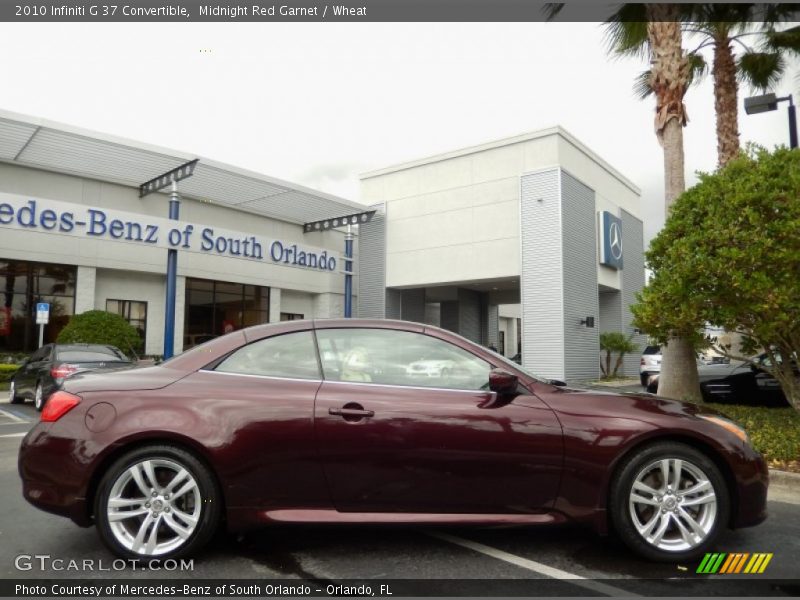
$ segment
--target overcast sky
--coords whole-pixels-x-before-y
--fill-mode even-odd
[[[612,61],[605,54],[602,25],[589,23],[436,24],[226,23],[200,24],[0,24],[0,56],[2,61],[1,108],[173,148],[244,167],[358,201],[358,174],[371,169],[560,124],[641,187],[647,240],[663,225],[662,153],[653,131],[653,101],[634,98],[632,80],[646,66],[635,60]],[[685,131],[687,175],[716,167],[716,151],[711,80],[691,90],[686,99],[690,121]],[[786,110],[747,117],[740,109],[741,139],[771,146],[788,142]],[[799,68],[793,67],[777,92],[795,92]]]

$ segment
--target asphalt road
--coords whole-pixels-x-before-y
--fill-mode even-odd
[[[355,579],[383,580],[400,579],[451,580],[444,592],[484,595],[512,581],[524,586],[528,595],[562,594],[567,584],[570,595],[729,595],[800,595],[800,569],[797,565],[800,548],[800,494],[791,489],[770,489],[769,519],[758,527],[726,533],[719,544],[718,551],[775,553],[764,576],[696,576],[696,564],[654,564],[637,558],[613,538],[601,538],[586,530],[569,526],[498,528],[479,528],[280,526],[236,537],[220,533],[206,552],[195,558],[192,572],[129,569],[112,573],[66,568],[71,559],[82,565],[86,559],[107,567],[113,560],[93,528],[81,529],[68,520],[36,510],[23,499],[17,469],[17,453],[21,438],[38,417],[30,404],[0,406],[0,573],[3,579],[34,579],[151,578],[321,580],[334,582]],[[43,565],[35,560],[17,559],[21,556],[50,556]],[[52,559],[64,559],[61,569],[53,568]],[[756,586],[753,590],[743,587],[743,581]],[[30,570],[17,568],[32,562]]]

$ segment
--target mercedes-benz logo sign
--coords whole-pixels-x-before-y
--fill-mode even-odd
[[[618,223],[612,222],[609,228],[609,244],[611,253],[615,260],[619,260],[622,256],[622,246],[621,235]]]

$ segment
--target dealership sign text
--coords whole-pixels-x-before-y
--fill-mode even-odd
[[[285,265],[331,272],[336,271],[337,257],[328,251],[279,240],[268,240],[256,235],[238,232],[122,211],[98,208],[52,200],[36,199],[0,193],[0,227],[37,232],[83,237],[93,239],[139,244],[147,246],[213,254],[220,256],[256,260],[266,260]]]

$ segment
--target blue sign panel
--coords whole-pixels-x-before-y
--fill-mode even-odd
[[[50,307],[49,303],[37,303],[36,306],[36,312],[49,312]]]
[[[623,268],[622,224],[622,222],[620,218],[607,211],[601,211],[599,222],[600,236],[600,264],[619,270]]]

